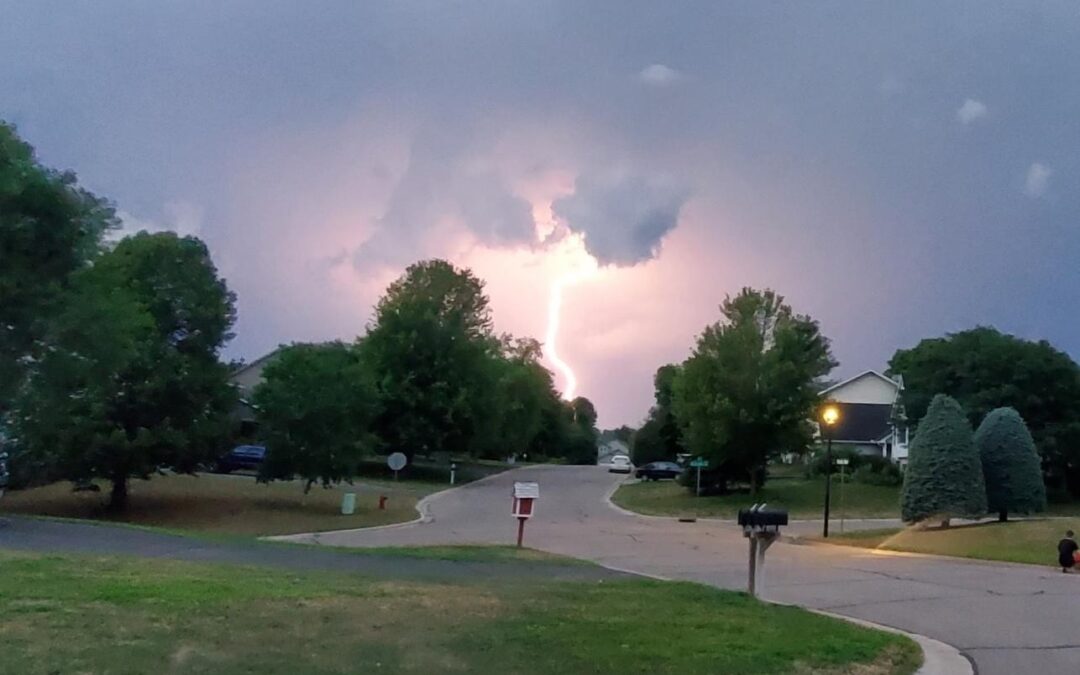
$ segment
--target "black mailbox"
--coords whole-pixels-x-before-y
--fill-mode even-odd
[[[753,507],[749,509],[741,509],[738,513],[738,524],[746,530],[752,529],[759,530],[771,529],[775,530],[782,526],[788,525],[789,517],[787,510],[759,507]]]

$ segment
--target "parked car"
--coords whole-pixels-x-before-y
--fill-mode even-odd
[[[625,455],[614,455],[611,459],[609,470],[609,472],[616,473],[631,473],[632,469],[632,464],[630,458]]]
[[[265,460],[266,450],[265,446],[251,445],[239,445],[217,461],[216,471],[220,473],[228,473],[239,470],[259,470]]]
[[[647,480],[674,479],[679,477],[683,471],[683,467],[676,463],[663,461],[649,463],[637,469],[636,473],[636,477],[640,479]]]

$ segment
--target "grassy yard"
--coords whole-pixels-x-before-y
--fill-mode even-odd
[[[368,581],[353,575],[292,572],[157,560],[151,566],[134,559],[58,557],[0,552],[0,647],[6,672],[182,673],[584,673],[778,673],[887,675],[913,673],[921,657],[916,646],[904,637],[864,629],[797,609],[762,604],[744,595],[688,584],[639,580],[592,583],[493,584],[459,585],[432,583]]]
[[[901,529],[873,530],[830,537],[828,543],[879,549],[1055,566],[1057,557],[1056,545],[1068,529],[1080,532],[1080,519],[1051,519],[955,526],[945,529],[920,530],[913,528]]]
[[[279,482],[258,485],[251,476],[202,474],[195,476],[180,475],[156,476],[147,481],[135,480],[131,482],[129,510],[121,516],[107,512],[108,486],[102,483],[102,492],[72,492],[71,484],[65,483],[7,493],[0,502],[0,511],[7,513],[115,521],[189,531],[251,535],[269,535],[365,527],[408,521],[416,517],[415,504],[421,497],[445,486],[435,483],[376,481],[325,489],[315,486],[304,496],[301,482]],[[357,492],[357,512],[349,517],[339,514],[342,494],[348,491]],[[378,510],[379,495],[388,496],[385,510]]]
[[[766,502],[771,506],[788,509],[792,518],[820,518],[823,510],[825,485],[823,477],[809,479],[799,476],[777,476],[770,479],[755,498],[747,492],[720,496],[697,497],[673,481],[630,483],[621,486],[612,499],[615,503],[629,510],[650,515],[713,517],[734,519],[739,509],[748,507],[755,502]],[[845,481],[842,500],[838,476],[834,476],[832,488],[832,517],[838,519],[842,510],[847,518],[890,518],[899,516],[899,487],[877,486]]]

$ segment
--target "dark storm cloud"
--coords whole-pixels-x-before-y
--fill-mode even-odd
[[[646,261],[659,253],[662,240],[678,223],[679,214],[689,195],[689,191],[668,178],[652,178],[634,174],[611,173],[597,176],[582,176],[577,179],[573,193],[554,202],[552,211],[565,221],[570,230],[584,235],[586,248],[602,265],[611,264],[618,266],[634,265]]]

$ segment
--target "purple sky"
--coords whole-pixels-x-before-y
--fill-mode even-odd
[[[65,2],[0,0],[0,118],[14,122],[47,164],[76,170],[88,187],[115,200],[129,227],[187,231],[205,238],[239,299],[238,335],[226,355],[253,358],[282,342],[353,337],[364,328],[380,290],[410,261],[438,255],[471,267],[487,280],[498,329],[543,338],[551,283],[569,273],[581,277],[566,288],[558,347],[607,426],[640,422],[651,402],[651,376],[657,365],[685,358],[700,328],[718,318],[717,303],[744,285],[773,287],[821,323],[841,363],[836,377],[883,366],[896,348],[982,322],[1080,354],[1080,39],[1080,11],[1073,2],[775,3],[514,2]]]

